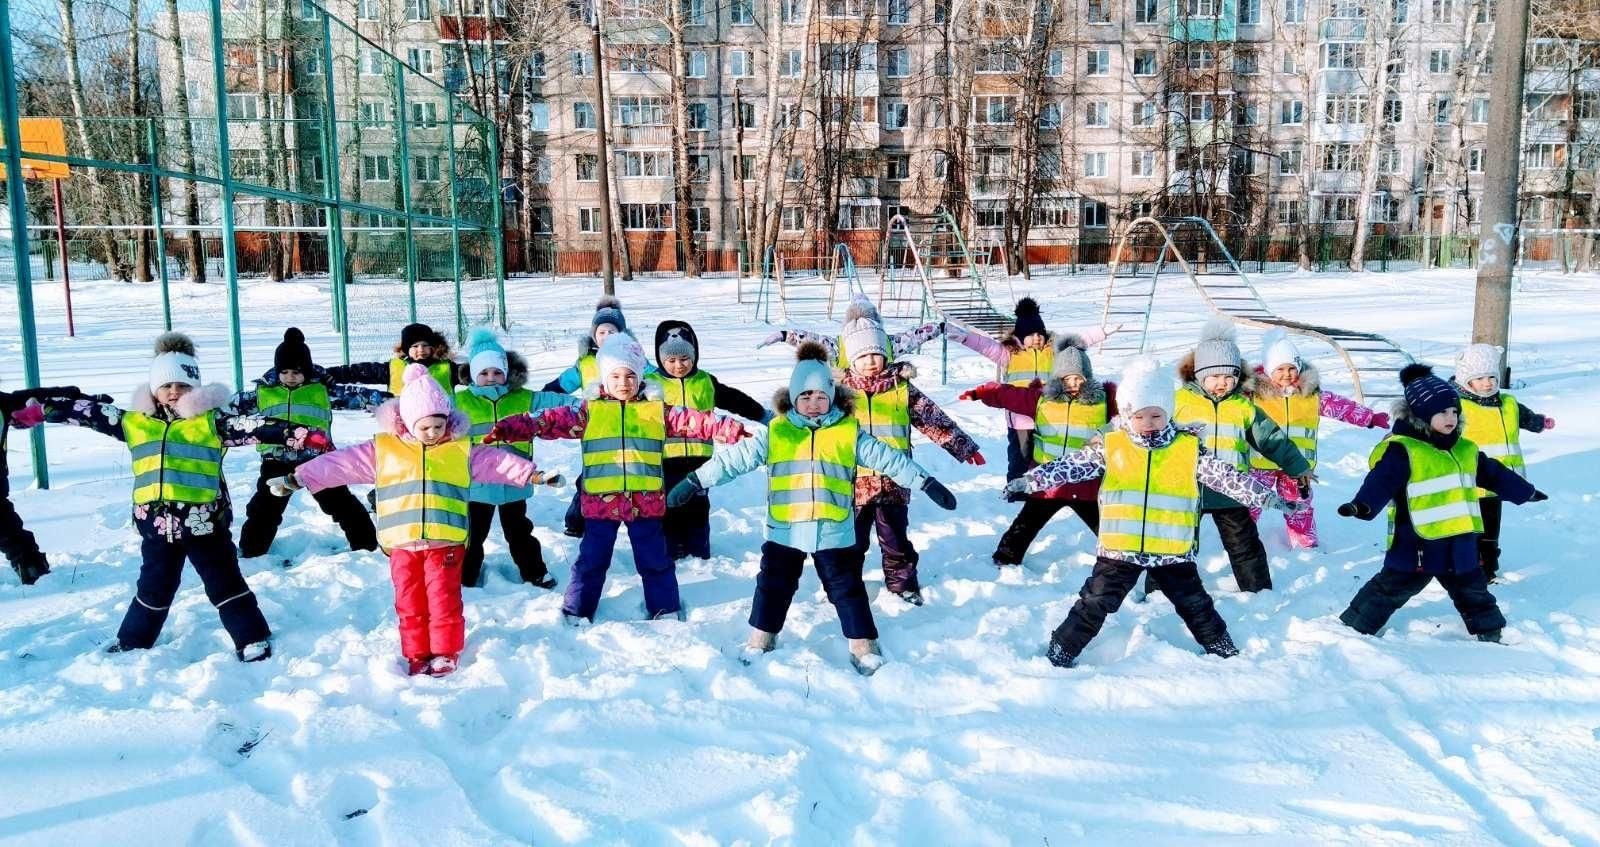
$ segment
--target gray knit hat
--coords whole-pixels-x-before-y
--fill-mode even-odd
[[[857,358],[871,354],[888,356],[888,340],[879,313],[870,301],[857,297],[847,308],[841,333],[842,351],[846,365],[853,364]]]
[[[1089,381],[1094,379],[1091,361],[1086,351],[1087,345],[1082,336],[1070,334],[1055,340],[1055,349],[1051,374],[1052,378],[1057,379],[1072,375],[1080,376]]]
[[[618,332],[628,330],[620,302],[615,296],[604,296],[597,302],[595,312],[591,324],[591,331],[603,324],[611,324]]]
[[[657,345],[658,357],[661,361],[674,356],[688,357],[691,361],[697,358],[697,350],[693,341],[685,335],[685,330],[681,328],[674,328],[668,330],[664,339]]]
[[[1194,372],[1196,380],[1203,380],[1208,374],[1229,374],[1242,377],[1243,365],[1242,355],[1236,342],[1233,324],[1225,318],[1210,319],[1202,330],[1200,341],[1194,350]]]

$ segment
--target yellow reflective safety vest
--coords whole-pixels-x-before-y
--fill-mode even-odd
[[[1018,349],[1011,352],[1007,364],[1004,380],[1009,384],[1024,387],[1029,385],[1036,379],[1042,382],[1048,382],[1052,371],[1055,352],[1053,346],[1048,345],[1038,350]]]
[[[333,416],[326,385],[319,383],[306,383],[292,389],[279,385],[270,385],[259,388],[256,393],[258,413],[263,416],[288,421],[300,425],[313,427],[325,432],[330,432]],[[280,446],[260,444],[257,451],[264,453],[281,450]]]
[[[581,442],[583,465],[583,491],[588,494],[659,492],[663,489],[662,459],[666,430],[666,404],[657,400],[620,401],[605,399],[588,401],[587,420]]]
[[[528,389],[516,389],[497,399],[483,397],[466,388],[456,391],[455,404],[470,420],[469,441],[474,445],[481,444],[497,422],[509,416],[530,412],[533,395]],[[470,485],[469,498],[473,502],[501,504],[527,499],[533,492],[532,485],[512,486],[499,483],[482,483],[475,481]],[[493,445],[526,458],[531,458],[531,441],[501,442]]]
[[[467,540],[471,444],[467,437],[459,437],[440,444],[428,446],[387,433],[380,433],[374,437],[375,450],[377,527],[379,545],[387,551],[421,539],[461,544]]]
[[[221,490],[221,464],[225,451],[216,428],[216,411],[170,422],[139,412],[124,412],[121,422],[125,442],[131,452],[134,478],[133,503],[139,505],[160,502],[191,504],[208,504],[217,500]]]
[[[1101,512],[1099,543],[1103,549],[1126,553],[1192,556],[1196,549],[1202,496],[1197,476],[1200,442],[1193,434],[1180,431],[1169,445],[1151,450],[1138,446],[1127,432],[1117,429],[1105,437],[1106,470],[1099,493]]]
[[[437,381],[448,396],[453,391],[453,363],[446,361],[440,361],[427,365],[430,375]],[[390,372],[389,391],[398,396],[404,385],[403,372],[412,363],[406,359],[398,357],[390,361]]]
[[[1041,464],[1063,456],[1068,452],[1085,446],[1091,438],[1105,427],[1108,421],[1107,402],[1103,399],[1097,402],[1083,402],[1072,399],[1050,400],[1041,398],[1036,406],[1032,453],[1033,462]]]
[[[1502,392],[1499,407],[1486,407],[1465,397],[1461,403],[1463,426],[1462,437],[1475,443],[1482,454],[1495,459],[1520,476],[1526,476],[1526,465],[1520,444],[1520,412],[1517,400],[1510,393]],[[1496,496],[1491,492],[1480,488],[1477,493],[1480,498]]]
[[[1410,474],[1406,489],[1406,501],[1409,518],[1417,535],[1424,540],[1436,540],[1469,533],[1482,533],[1483,529],[1476,478],[1480,449],[1466,437],[1460,437],[1450,451],[1442,450],[1422,440],[1406,436],[1391,435],[1379,442],[1369,457],[1369,469],[1376,466],[1391,442],[1400,444],[1407,452]],[[1396,511],[1392,504],[1388,511],[1389,527],[1388,541],[1392,546]]]
[[[1255,406],[1260,409],[1280,427],[1305,457],[1311,468],[1315,469],[1321,416],[1321,393],[1317,392],[1309,395],[1296,394],[1282,397],[1265,398],[1257,396]],[[1279,466],[1256,451],[1249,456],[1250,467],[1267,470],[1278,470]]]
[[[1218,402],[1186,385],[1177,390],[1173,420],[1178,425],[1203,424],[1206,448],[1217,458],[1232,465],[1241,472],[1248,469],[1247,459],[1251,450],[1247,435],[1255,416],[1255,405],[1237,392]]]
[[[843,418],[835,424],[817,430],[795,425],[784,416],[778,416],[768,425],[768,509],[770,519],[776,523],[789,524],[810,521],[847,521],[853,518],[854,483],[857,467],[855,451],[860,425],[854,418]]]
[[[580,380],[579,393],[585,387],[599,382],[601,377],[596,354],[591,353],[580,357],[575,364],[579,374]]]
[[[661,371],[650,372],[645,378],[661,387],[666,406],[679,406],[705,412],[713,411],[715,407],[715,384],[709,373],[697,370],[685,378],[674,378]],[[709,439],[668,436],[665,441],[664,458],[709,457],[713,454],[713,441]]]
[[[870,395],[860,389],[855,390],[854,418],[867,434],[902,452],[909,453],[911,449],[911,424],[909,408],[909,384],[902,380],[891,390]],[[878,471],[864,466],[859,469],[863,475],[877,475]]]

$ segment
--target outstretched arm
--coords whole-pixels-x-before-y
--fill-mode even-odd
[[[363,385],[334,383],[326,386],[331,407],[337,410],[363,410],[375,408],[395,396],[387,391],[368,388]]]
[[[294,449],[326,450],[332,446],[326,433],[319,429],[259,415],[241,415],[219,414],[216,419],[216,429],[224,447],[236,447],[262,444],[279,445]]]
[[[40,403],[42,410],[42,422],[59,423],[91,429],[101,434],[121,440],[125,440],[121,422],[124,411],[113,404],[85,398],[71,400],[49,398]]]
[[[296,468],[291,475],[304,487],[314,492],[328,488],[356,484],[371,484],[375,482],[375,446],[369,441],[332,451],[314,458]]]
[[[1247,473],[1239,471],[1231,464],[1220,460],[1210,455],[1202,455],[1197,464],[1197,478],[1203,486],[1233,499],[1247,506],[1259,508],[1282,508],[1285,504],[1284,499],[1274,490],[1256,480]]]
[[[710,439],[721,444],[733,444],[750,434],[736,418],[718,416],[713,412],[705,412],[680,406],[668,406],[666,416],[666,431],[669,436],[683,438]]]
[[[896,358],[916,353],[926,344],[936,338],[941,337],[943,325],[941,322],[931,322],[907,330],[890,337],[890,347]]]
[[[718,449],[708,461],[690,475],[697,487],[708,488],[722,484],[763,466],[767,463],[769,442],[767,431],[761,431],[726,449]]]
[[[764,423],[770,419],[771,413],[761,404],[742,391],[722,383],[714,377],[711,378],[714,388],[714,407],[753,421]]]
[[[1319,412],[1321,417],[1337,420],[1356,426],[1370,428],[1387,428],[1389,420],[1387,415],[1359,403],[1352,399],[1324,389],[1320,396]]]
[[[912,425],[957,460],[963,462],[976,462],[979,455],[979,446],[971,436],[963,431],[945,411],[913,385],[908,384],[909,414]]]
[[[1097,440],[1085,446],[1027,471],[1017,482],[1023,482],[1025,493],[1037,493],[1051,490],[1065,485],[1090,481],[1101,478],[1105,472],[1104,445]]]
[[[365,362],[334,366],[325,368],[328,379],[332,382],[355,383],[373,385],[388,385],[390,381],[390,364],[387,360],[379,362]]]

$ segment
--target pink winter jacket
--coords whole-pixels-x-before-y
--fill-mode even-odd
[[[353,484],[374,484],[376,479],[375,446],[371,440],[318,456],[299,467],[292,473],[304,487],[313,493],[327,488]],[[479,445],[472,448],[470,456],[470,473],[474,482],[526,486],[537,469],[534,463],[503,449]],[[399,418],[397,402],[391,399],[374,412],[384,430],[404,440],[416,441]],[[456,411],[450,415],[448,437],[453,438],[470,430],[470,423],[462,412]],[[421,549],[445,545],[438,541],[420,540],[401,546],[405,549]]]
[[[587,422],[587,401],[582,405],[550,408],[536,414],[512,415],[496,424],[491,439],[520,440],[535,438],[549,440],[582,438]],[[595,494],[584,493],[580,487],[580,510],[585,519],[627,522],[637,519],[660,519],[666,515],[666,491]],[[733,444],[749,434],[738,420],[679,406],[667,405],[664,428],[669,437],[708,439],[724,444]],[[660,401],[659,389],[647,383],[644,401]],[[589,399],[608,398],[603,393]]]
[[[997,368],[996,381],[1004,383],[1012,354],[1018,348],[1015,340],[997,341],[977,331],[964,328],[959,343],[996,364]],[[1109,334],[1102,328],[1096,327],[1073,332],[1084,340],[1086,346],[1091,347],[1102,342]],[[1031,431],[1034,427],[1033,418],[1010,411],[1007,416],[1010,429]],[[1047,345],[1053,345],[1057,336],[1053,333],[1048,335]]]

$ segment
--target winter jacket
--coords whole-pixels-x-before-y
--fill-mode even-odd
[[[219,532],[227,533],[231,522],[231,506],[226,480],[222,477],[218,499],[209,504],[190,504],[161,501],[133,506],[133,520],[142,538],[174,543]],[[254,415],[218,413],[214,423],[223,447],[252,446],[265,443],[300,449],[309,436],[320,433],[316,429]],[[230,395],[229,389],[219,383],[196,388],[182,397],[175,407],[160,406],[146,385],[135,388],[130,406],[133,410],[168,421],[197,417],[225,407]],[[69,401],[52,400],[45,403],[45,421],[84,427],[125,442],[121,407],[88,399]]]
[[[1281,399],[1286,395],[1305,397],[1316,393],[1319,397],[1319,413],[1321,417],[1365,428],[1371,427],[1374,419],[1379,412],[1352,399],[1322,388],[1320,384],[1320,373],[1315,366],[1309,363],[1302,363],[1299,382],[1288,392],[1279,389],[1261,367],[1257,367],[1254,372],[1255,378],[1250,387],[1252,398],[1259,402],[1269,402],[1274,399]]]
[[[578,354],[574,364],[543,386],[542,391],[571,394],[580,394],[590,388],[585,382],[578,364],[585,357],[595,355],[599,350],[591,335],[586,334],[578,339]],[[647,365],[646,376],[656,372],[654,365]]]
[[[915,353],[923,346],[941,334],[941,323],[927,323],[887,337],[891,359],[896,360]],[[822,345],[827,351],[829,362],[837,362],[839,354],[837,337],[821,334],[808,330],[786,330],[783,341],[796,348],[807,342],[814,342]]]
[[[1004,383],[1012,355],[1022,349],[1021,341],[1009,336],[1003,341],[997,341],[977,331],[961,327],[954,333],[959,343],[994,363],[997,368],[996,381]],[[1011,412],[1008,416],[1008,426],[1013,429],[1031,431],[1034,427],[1033,414]],[[1075,333],[1084,340],[1085,347],[1091,347],[1103,341],[1108,334],[1101,328],[1082,330]],[[1048,333],[1045,349],[1053,350],[1058,336],[1054,333]]]
[[[1263,411],[1252,404],[1254,416],[1245,433],[1250,448],[1269,459],[1290,476],[1297,477],[1310,473],[1310,465],[1300,450],[1280,427]],[[1257,390],[1252,369],[1244,369],[1247,376],[1239,381],[1233,392],[1220,399],[1212,397],[1196,379],[1194,369],[1194,356],[1191,351],[1178,362],[1177,371],[1180,379],[1184,384],[1177,390],[1191,392],[1211,402],[1214,406],[1236,395],[1251,396]],[[1202,507],[1206,510],[1235,509],[1241,507],[1240,503],[1221,492],[1207,487],[1202,493]]]
[[[713,409],[719,409],[754,422],[766,424],[772,416],[771,412],[743,391],[723,384],[712,374],[705,372],[713,387]],[[703,372],[698,366],[700,347],[697,334],[686,321],[668,320],[658,324],[655,335],[655,349],[657,362],[661,360],[660,346],[672,330],[678,330],[693,346],[696,365],[682,378],[671,377],[663,370],[658,370],[650,377],[664,385],[680,379],[687,379]],[[680,478],[704,464],[708,458],[704,456],[667,457],[662,462],[668,479]]]
[[[68,402],[81,399],[97,399],[97,396],[86,395],[75,386],[60,386],[23,389],[12,392],[0,391],[0,477],[4,477],[8,472],[7,445],[11,423],[11,416],[25,407],[30,400],[37,400],[41,405],[51,400],[59,402]]]
[[[977,389],[979,402],[991,407],[1003,409],[1017,415],[1025,415],[1032,425],[1040,399],[1066,400],[1066,391],[1060,380],[1055,378],[1048,387],[1039,383],[1026,387],[1015,386],[1000,382],[988,384]],[[1076,501],[1092,501],[1097,499],[1100,486],[1099,477],[1088,480],[1067,484],[1037,493],[1036,499]],[[1108,423],[1116,418],[1116,384],[1094,382],[1086,385],[1074,401],[1085,403],[1105,403]],[[1030,468],[1038,466],[1029,455],[1028,460]]]
[[[456,388],[456,393],[469,392],[486,399],[497,400],[513,392],[527,388],[529,367],[525,359],[516,351],[508,350],[504,352],[507,358],[506,382],[502,385],[478,386],[469,379]],[[578,406],[582,400],[565,392],[556,392],[544,390],[532,390],[529,410],[534,413],[559,406]]]
[[[392,360],[356,363],[329,367],[322,369],[326,381],[330,383],[349,383],[390,386],[392,377]],[[415,363],[430,367],[441,362],[448,362],[452,365],[451,372],[451,384],[447,389],[463,383],[460,365],[449,359],[435,358],[419,362],[413,362],[408,358],[397,354],[394,358],[399,359],[408,364]]]
[[[636,519],[658,519],[666,515],[665,491],[590,494],[579,488],[580,512],[585,519],[629,522]],[[509,431],[528,431],[531,437],[550,440],[582,438],[588,421],[587,402],[578,405],[552,408],[536,414],[516,415],[505,418],[496,426],[496,435],[503,434],[502,427]],[[665,429],[668,437],[707,438],[723,444],[734,444],[745,432],[737,420],[679,406],[666,406]],[[661,401],[660,388],[648,381],[643,384],[643,401]],[[599,385],[588,388],[588,399],[611,399]]]
[[[910,425],[921,432],[958,461],[966,462],[979,452],[979,445],[966,433],[933,401],[917,389],[910,381],[917,371],[909,363],[897,362],[875,377],[862,377],[849,370],[835,375],[836,384],[872,396],[897,389],[902,383],[907,387]],[[910,503],[911,491],[895,482],[892,475],[860,474],[855,479],[855,504],[859,506],[875,503],[901,505]],[[867,466],[877,470],[877,466],[867,462]]]
[[[806,521],[782,523],[773,520],[768,509],[762,508],[766,518],[766,539],[775,543],[808,553],[851,547],[856,543],[854,521]],[[702,488],[713,487],[767,465],[770,432],[763,430],[727,450],[720,450],[702,467],[688,478]],[[928,476],[910,456],[858,430],[856,449],[857,466],[870,466],[892,479],[902,490],[919,488]],[[780,388],[773,402],[774,410],[796,426],[815,430],[834,424],[853,414],[853,393],[842,385],[836,386],[834,401],[828,412],[819,418],[805,418],[793,409],[786,388]]]
[[[1239,471],[1230,463],[1215,458],[1205,446],[1202,438],[1196,476],[1202,488],[1202,496],[1211,491],[1256,508],[1278,508],[1285,502],[1273,489],[1255,480],[1246,472]],[[1026,472],[1023,476],[1030,494],[1048,491],[1062,486],[1098,480],[1104,476],[1106,465],[1103,441],[1097,439],[1087,446]],[[1148,567],[1194,561],[1190,556],[1123,552],[1103,548],[1098,549],[1098,556]],[[1158,449],[1172,443],[1180,428],[1170,424],[1155,436],[1147,437],[1135,433],[1124,423],[1119,423],[1137,446],[1146,449]],[[1201,437],[1203,427],[1182,427],[1186,431]]]
[[[373,409],[394,396],[387,391],[367,388],[357,384],[332,383],[325,368],[313,364],[313,372],[307,375],[306,384],[320,384],[325,385],[331,409],[348,411]],[[257,389],[236,393],[230,401],[228,411],[239,414],[254,415],[259,414],[258,389],[281,384],[276,370],[269,370],[255,380]],[[263,453],[264,457],[279,461],[295,463],[306,461],[321,454],[314,450],[296,450],[276,445]]]
[[[329,488],[354,484],[376,484],[376,445],[370,440],[316,457],[297,468],[293,475],[305,488],[314,493]],[[533,462],[508,451],[490,446],[476,445],[470,451],[470,471],[473,482],[520,487],[528,486],[537,468]],[[379,407],[375,414],[381,430],[407,441],[417,441],[401,420],[397,400],[390,400]],[[471,426],[463,412],[454,410],[449,418],[446,440],[465,436]],[[447,546],[447,542],[420,540],[403,545],[402,549],[422,549],[435,546]]]
[[[1452,378],[1450,382],[1464,402],[1471,402],[1487,408],[1498,409],[1503,402],[1502,391],[1497,391],[1486,397],[1478,395],[1457,382]],[[1519,429],[1538,434],[1546,429],[1545,416],[1530,409],[1518,402]]]
[[[1394,503],[1393,539],[1385,555],[1384,569],[1410,573],[1443,574],[1467,574],[1479,568],[1478,533],[1469,533],[1433,540],[1420,539],[1412,525],[1407,508],[1407,487],[1411,473],[1409,456],[1402,444],[1390,443],[1378,461],[1370,470],[1352,501],[1366,507],[1360,517],[1367,521],[1385,514],[1386,507]],[[1497,461],[1480,453],[1477,464],[1476,481],[1478,485],[1516,504],[1526,503],[1536,492],[1532,485]],[[1449,450],[1460,437],[1460,428],[1446,437],[1433,431],[1428,423],[1417,418],[1402,399],[1396,403],[1392,434],[1422,440],[1442,450]]]

